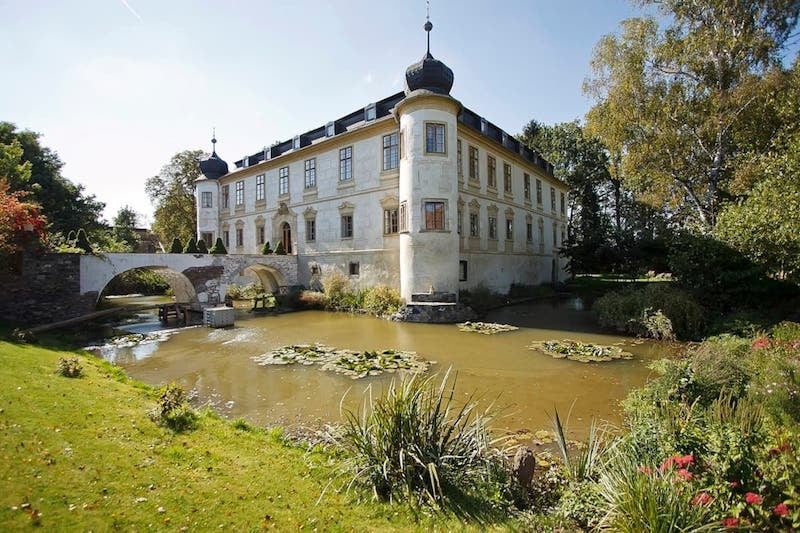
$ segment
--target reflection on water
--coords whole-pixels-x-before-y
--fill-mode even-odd
[[[455,325],[394,323],[365,316],[309,311],[273,316],[253,316],[237,310],[236,327],[225,329],[193,328],[179,331],[163,342],[101,352],[102,356],[124,367],[131,377],[156,385],[176,381],[187,389],[196,389],[198,397],[231,417],[243,417],[259,425],[338,422],[341,407],[355,409],[362,403],[364,389],[370,384],[380,389],[393,378],[392,374],[355,381],[347,377],[308,366],[258,366],[251,358],[284,345],[318,342],[329,346],[359,350],[388,348],[415,351],[424,358],[435,361],[434,372],[452,368],[457,375],[457,393],[465,398],[474,392],[487,402],[493,401],[505,413],[495,426],[512,431],[548,427],[547,413],[556,409],[565,414],[575,401],[570,427],[579,431],[587,427],[592,417],[618,422],[618,402],[632,388],[643,384],[649,372],[648,362],[665,354],[669,345],[637,341],[600,332],[588,313],[575,301],[511,306],[493,312],[486,320],[520,326],[519,330],[494,335],[460,332]],[[555,359],[525,347],[533,341],[564,338],[603,344],[626,343],[625,349],[636,355],[633,360],[594,364]]]

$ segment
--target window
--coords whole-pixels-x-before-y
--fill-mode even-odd
[[[560,192],[560,211],[563,216],[565,213],[565,194],[562,192]]]
[[[205,233],[201,233],[201,238],[207,246],[209,246],[213,245],[213,234],[209,232],[203,232]]]
[[[396,132],[389,135],[383,136],[383,171],[387,170],[396,169],[398,166],[398,135]]]
[[[237,228],[236,231],[236,246],[239,247],[243,246],[243,229],[241,228]]]
[[[557,235],[556,226],[554,223],[552,226],[552,235],[553,247],[556,247],[557,245]]]
[[[470,213],[470,236],[475,238],[479,237],[479,217],[478,213]]]
[[[352,179],[352,146],[340,149],[339,154],[339,177],[340,181]]]
[[[556,193],[555,189],[552,186],[550,189],[551,211],[555,213],[556,207]]]
[[[262,225],[256,227],[257,244],[262,245],[265,243],[265,227]]]
[[[540,252],[544,252],[544,225],[542,219],[539,219],[538,227],[538,231],[539,245]]]
[[[212,206],[212,193],[209,191],[203,191],[201,194],[201,207],[204,208],[211,208]]]
[[[445,141],[445,125],[440,123],[426,123],[426,153],[439,153],[443,154],[446,152]]]
[[[513,240],[513,219],[507,217],[506,222],[506,239],[509,240]]]
[[[560,236],[560,244],[563,248],[566,239],[566,235],[563,227],[562,225]]]
[[[459,281],[467,281],[468,264],[467,261],[463,260],[459,261]]]
[[[229,232],[228,230],[224,230],[222,235],[223,239],[223,243],[226,248],[230,247],[229,236]]]
[[[488,219],[488,223],[489,239],[497,239],[497,222],[495,217],[489,216]]]
[[[316,165],[315,158],[305,160],[304,165],[304,188],[309,189],[316,187]]]
[[[341,238],[353,238],[353,214],[341,215]]]
[[[470,145],[469,150],[469,178],[473,180],[479,180],[479,161],[478,148]]]
[[[279,169],[278,188],[279,186],[279,195],[285,195],[289,194],[289,167],[287,166]]]
[[[256,177],[256,201],[265,201],[265,174],[261,174]]]
[[[229,200],[230,198],[229,185],[224,185],[222,188],[222,207],[225,208],[229,208]]]
[[[461,209],[457,209],[457,234],[460,235],[462,234],[462,223],[463,213]]]
[[[523,176],[524,198],[529,201],[531,199],[530,182],[530,176],[528,173],[524,173]]]
[[[235,185],[235,203],[236,207],[244,205],[244,181],[238,181]]]
[[[510,164],[504,162],[504,192],[508,193],[512,193],[512,169]]]
[[[536,194],[537,204],[541,206],[543,202],[542,184],[541,180],[537,178],[536,181]]]
[[[445,205],[443,201],[426,201],[424,205],[425,229],[428,230],[445,230]]]
[[[526,238],[528,242],[533,242],[533,232],[532,227],[533,227],[532,223],[528,222],[527,224],[526,222]]]
[[[457,140],[457,175],[459,179],[463,178],[463,163],[462,148],[462,144],[461,140]]]
[[[360,263],[358,262],[350,262],[348,267],[349,275],[352,276],[359,276],[360,267]]]
[[[408,230],[407,221],[407,205],[406,201],[400,202],[398,215],[399,221],[399,231],[404,232]]]
[[[398,233],[399,226],[398,221],[398,208],[390,208],[384,209],[383,226],[383,232],[385,235]]]
[[[316,239],[316,223],[315,219],[306,219],[306,242],[314,242]]]
[[[367,121],[371,121],[376,119],[376,104],[374,103],[370,103],[365,109],[365,120]]]
[[[496,162],[495,158],[491,156],[487,156],[487,186],[490,188],[496,188]]]

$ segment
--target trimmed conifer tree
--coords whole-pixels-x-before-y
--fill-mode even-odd
[[[210,254],[221,255],[227,254],[227,251],[221,238],[218,237],[213,247],[209,251]]]
[[[270,246],[270,242],[268,240],[263,246],[261,252],[264,255],[269,255],[273,253],[273,251]]]
[[[282,241],[280,242],[279,242],[275,249],[275,254],[278,255],[286,255],[286,252],[283,245]]]
[[[182,253],[183,251],[183,246],[179,238],[175,237],[172,242],[169,252],[170,253]]]
[[[209,253],[208,247],[203,239],[199,239],[197,242],[197,247],[198,253],[205,254]]]
[[[196,241],[194,237],[191,237],[183,251],[183,253],[199,253],[197,247]]]
[[[81,249],[85,252],[83,253],[91,254],[93,253],[93,249],[83,228],[78,230],[76,237],[75,246]]]

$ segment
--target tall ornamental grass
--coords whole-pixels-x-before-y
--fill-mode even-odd
[[[365,392],[364,404],[358,412],[344,412],[345,425],[340,444],[350,453],[355,473],[350,483],[370,486],[379,500],[405,499],[436,505],[457,504],[465,498],[497,495],[505,478],[501,452],[494,448],[501,439],[492,440],[488,425],[495,415],[490,407],[482,410],[471,397],[463,406],[455,403],[455,378],[451,379],[449,370],[438,383],[435,375],[425,379],[411,378],[391,382],[384,396],[374,398],[371,386]]]

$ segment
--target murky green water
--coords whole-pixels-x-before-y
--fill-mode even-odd
[[[619,422],[618,402],[631,388],[642,385],[649,374],[647,364],[675,347],[651,342],[633,344],[631,339],[600,333],[587,312],[581,310],[579,299],[568,302],[511,306],[494,312],[486,320],[521,326],[519,330],[494,335],[460,332],[456,326],[396,323],[365,316],[310,311],[274,316],[254,317],[243,311],[238,314],[234,329],[191,328],[174,334],[166,342],[104,351],[103,355],[125,368],[130,377],[155,385],[173,381],[197,392],[199,400],[209,403],[228,417],[243,417],[254,424],[318,424],[340,420],[340,405],[352,409],[358,407],[369,384],[379,391],[395,374],[356,380],[311,366],[258,366],[251,358],[283,345],[316,342],[336,347],[358,350],[388,348],[416,351],[421,357],[436,361],[433,372],[450,369],[457,374],[457,391],[464,399],[473,393],[501,408],[504,414],[495,424],[496,429],[520,430],[549,427],[547,414],[556,409],[566,415],[574,401],[570,428],[581,432],[593,418]],[[636,356],[633,360],[594,364],[555,359],[525,347],[533,341],[565,338],[604,344],[626,342],[626,349]]]

